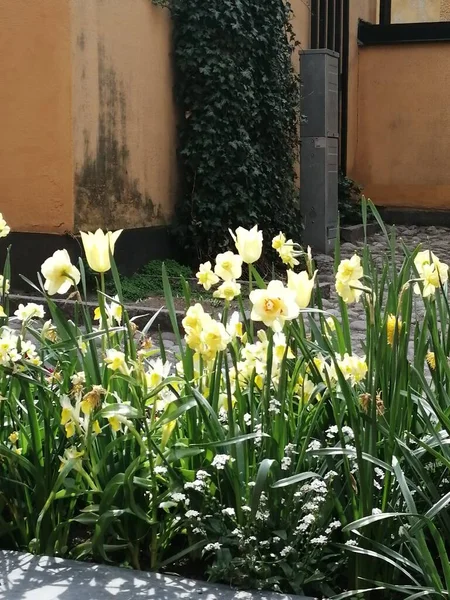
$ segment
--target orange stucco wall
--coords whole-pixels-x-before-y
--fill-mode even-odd
[[[446,43],[434,43],[362,48],[360,52],[356,157],[351,175],[364,185],[366,195],[379,205],[436,209],[450,209],[450,179],[448,145],[450,137],[450,115],[448,109],[448,100],[450,92],[450,45]]]
[[[291,3],[294,15],[292,24],[296,37],[300,44],[299,49],[308,49],[310,46],[310,23],[311,19],[310,10],[310,0],[292,0]]]
[[[70,29],[70,13],[69,0],[5,0],[0,3],[0,209],[13,229],[20,231],[56,232],[62,233],[73,228],[72,120]]]
[[[171,59],[171,40],[170,17],[168,11],[155,6],[148,0],[71,0],[72,40],[74,168],[75,186],[75,223],[77,228],[93,229],[97,227],[130,228],[162,224],[172,216],[176,190],[176,132]]]
[[[347,172],[352,173],[356,161],[357,145],[358,138],[357,129],[358,101],[359,103],[358,88],[359,84],[358,77],[360,54],[360,48],[357,41],[358,27],[359,19],[374,23],[377,23],[377,0],[350,0],[350,7],[349,38],[349,70],[348,93],[348,117],[347,150]]]

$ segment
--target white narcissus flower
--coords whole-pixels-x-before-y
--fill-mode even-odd
[[[51,295],[58,294],[64,294],[68,292],[72,285],[77,286],[80,280],[80,272],[71,262],[68,252],[65,250],[56,250],[52,256],[46,259],[41,267],[41,272],[45,279],[44,289]]]
[[[237,296],[241,294],[241,285],[237,283],[233,280],[228,280],[223,282],[213,294],[214,297],[217,298],[225,299],[228,301],[232,300]]]
[[[243,261],[248,264],[251,264],[260,259],[262,253],[263,235],[262,231],[259,231],[256,224],[252,229],[248,230],[242,227],[237,227],[235,234],[230,230],[230,233],[235,243],[238,252]]]
[[[240,339],[244,335],[242,322],[240,320],[240,315],[238,311],[234,311],[230,318],[226,327],[227,331],[232,338],[239,337]]]
[[[115,243],[123,230],[119,230],[114,232],[107,231],[106,233],[99,229],[95,233],[89,232],[80,232],[87,261],[91,269],[99,273],[105,273],[111,269],[110,254],[114,256]]]
[[[28,303],[25,305],[20,303],[18,308],[14,314],[20,321],[27,321],[34,318],[39,318],[43,319],[45,314],[44,307],[45,306],[34,303]]]
[[[8,366],[12,362],[18,362],[22,357],[18,350],[19,337],[10,329],[4,328],[1,334],[0,341],[0,364],[4,366]]]
[[[211,287],[218,283],[219,278],[212,270],[211,262],[207,260],[207,262],[199,265],[199,270],[196,274],[199,284],[203,286],[206,291],[209,291]]]
[[[0,213],[0,238],[5,237],[10,233],[10,228],[3,217],[2,213]]]
[[[299,314],[299,309],[295,301],[295,293],[285,287],[281,281],[273,280],[268,285],[267,289],[263,290],[255,290],[250,293],[250,300],[252,304],[251,320],[256,321],[262,321],[266,326],[270,327],[275,331],[281,331],[286,320],[291,320],[297,318]]]
[[[314,287],[317,270],[310,280],[308,273],[304,271],[297,273],[291,270],[287,270],[287,287],[294,292],[297,305],[301,309],[306,309],[310,303],[312,291]]]
[[[233,254],[230,250],[224,253],[218,254],[216,258],[215,272],[219,277],[225,281],[239,279],[242,273],[242,259],[239,255]]]
[[[286,345],[286,337],[284,333],[279,332],[274,334],[273,338],[274,352],[274,357],[276,361],[281,362],[286,355],[286,359],[293,359],[294,355],[290,347],[286,350],[287,343]]]
[[[104,307],[109,327],[113,325],[112,321],[115,320],[119,325],[122,319],[123,309],[118,296],[117,294],[113,299],[110,305],[105,301]],[[94,311],[94,320],[101,321],[101,312],[100,307],[96,307]]]
[[[118,371],[125,375],[130,375],[131,370],[126,361],[125,354],[121,351],[113,349],[108,349],[106,353],[105,362],[109,368],[113,371]]]

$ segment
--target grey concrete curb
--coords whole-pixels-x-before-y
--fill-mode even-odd
[[[213,585],[201,582],[146,572],[140,572],[122,568],[105,566],[47,557],[36,557],[29,554],[7,551],[0,551],[0,600],[109,600],[213,600],[315,600],[311,598],[271,593],[246,592],[233,590],[225,586]]]
[[[340,233],[340,237],[342,241],[352,243],[364,239],[364,226],[361,224],[356,225],[341,227]],[[367,226],[367,236],[371,236],[381,230],[378,223],[368,223]]]

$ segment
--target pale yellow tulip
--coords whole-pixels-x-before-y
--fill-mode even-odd
[[[80,232],[87,261],[91,269],[99,273],[105,273],[111,269],[110,254],[114,256],[115,243],[123,230],[119,230],[114,232],[109,231],[105,233],[100,228],[95,233],[89,232],[88,233]]]

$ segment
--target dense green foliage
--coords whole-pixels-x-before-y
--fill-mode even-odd
[[[121,282],[123,294],[125,301],[138,301],[153,296],[160,296],[164,295],[161,273],[162,269],[162,261],[154,260],[149,262],[131,276],[122,278]],[[189,267],[180,264],[174,260],[168,260],[164,262],[169,278],[171,278],[174,294],[180,295],[183,291],[181,278],[187,279],[193,277],[193,272]],[[112,277],[108,282],[107,289],[109,293],[114,294],[116,289]]]
[[[339,175],[338,190],[338,206],[341,222],[344,226],[361,224],[362,220],[362,209],[361,205],[362,191],[362,187],[353,180],[341,172]]]
[[[208,258],[225,246],[228,227],[249,226],[257,222],[268,233],[267,238],[282,230],[298,239],[300,224],[297,189],[295,183],[295,162],[298,146],[299,83],[293,67],[294,39],[290,23],[291,5],[280,0],[260,2],[248,0],[171,0],[158,2],[170,7],[174,26],[175,92],[180,111],[179,126],[179,152],[182,176],[182,190],[177,211],[176,237],[182,248],[194,258]]]

